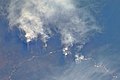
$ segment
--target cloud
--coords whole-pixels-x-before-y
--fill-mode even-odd
[[[72,0],[35,0],[37,1],[32,0],[26,1],[28,0],[11,0],[8,10],[8,18],[10,26],[10,28],[14,27],[18,27],[21,30],[25,32],[26,43],[27,42],[29,42],[35,39],[36,39],[40,38],[45,44],[49,38],[50,39],[53,35],[58,33],[59,34],[61,35],[61,42],[64,47],[67,48],[77,43],[84,44],[86,43],[90,36],[96,32],[99,32],[100,28],[97,26],[96,21],[89,11],[84,8],[85,7],[81,8],[76,7]],[[51,30],[55,30],[55,34],[53,31]]]

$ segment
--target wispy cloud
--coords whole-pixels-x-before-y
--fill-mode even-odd
[[[120,60],[118,56],[119,56],[119,50],[114,47],[113,47],[110,45],[104,45],[106,46],[102,46],[98,48],[94,49],[90,52],[88,54],[90,59],[84,61],[84,60],[79,62],[78,64],[75,63],[71,64],[69,68],[67,69],[66,70],[60,77],[56,77],[56,80],[118,80],[120,79],[119,66],[119,62]]]

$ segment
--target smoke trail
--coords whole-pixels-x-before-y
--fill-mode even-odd
[[[9,14],[8,15],[9,23],[11,28],[13,27],[17,27],[21,30],[25,32],[26,43],[27,42],[29,42],[35,39],[40,38],[45,44],[50,37],[57,33],[59,33],[61,36],[61,41],[63,46],[64,44],[64,47],[63,51],[65,52],[69,49],[67,48],[71,46],[74,44],[79,43],[82,45],[84,45],[89,38],[94,32],[99,31],[99,29],[96,24],[96,22],[94,18],[90,13],[89,11],[84,9],[85,8],[77,8],[73,2],[72,0],[35,0],[37,1],[31,0],[11,0],[8,11]],[[66,56],[69,53],[65,53]],[[52,31],[55,30],[55,33]]]

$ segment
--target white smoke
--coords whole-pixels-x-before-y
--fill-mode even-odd
[[[39,37],[40,35],[40,39],[45,43],[47,42],[48,38],[49,38],[54,34],[52,30],[51,29],[57,28],[57,30],[58,31],[55,31],[61,35],[61,39],[62,45],[66,45],[63,47],[67,48],[70,46],[71,46],[76,43],[85,44],[91,34],[97,31],[99,31],[99,29],[96,24],[96,22],[90,12],[86,10],[83,8],[77,8],[73,2],[72,0],[11,0],[11,2],[8,9],[8,15],[9,23],[11,28],[14,27],[14,26],[19,28],[19,29],[24,31],[25,33],[26,42],[29,42]],[[51,24],[54,26],[49,26]]]

